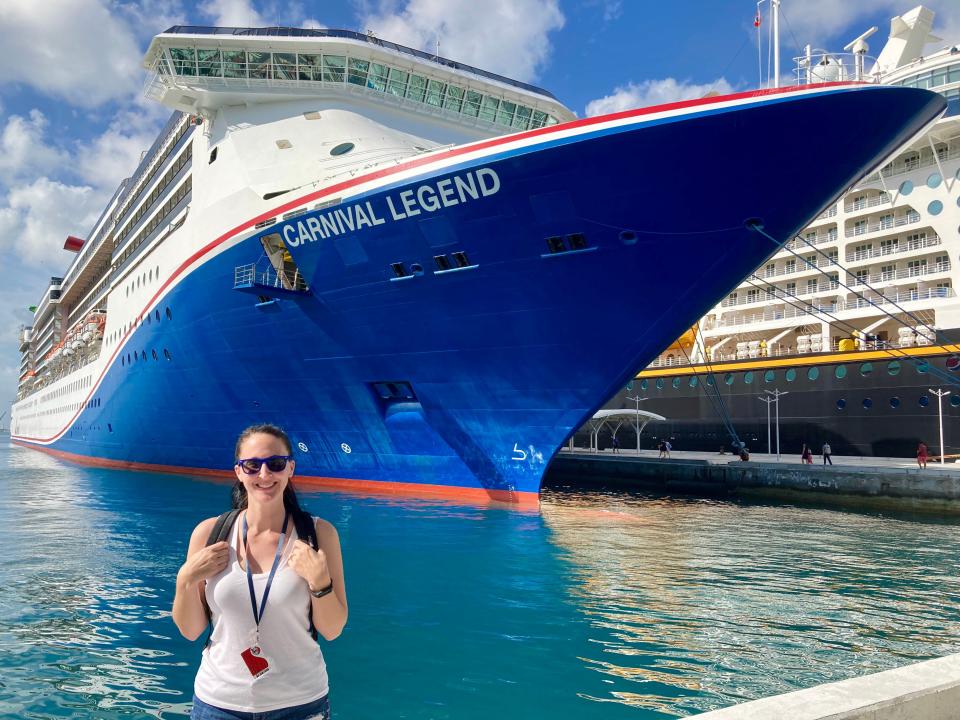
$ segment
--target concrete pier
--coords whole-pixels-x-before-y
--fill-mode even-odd
[[[835,458],[832,466],[801,464],[795,457],[780,459],[755,455],[746,463],[729,455],[711,455],[707,453],[671,453],[671,459],[658,459],[656,451],[632,451],[591,453],[564,450],[555,457],[547,472],[546,483],[584,482],[658,491],[716,495],[758,495],[791,501],[808,500],[842,505],[851,504],[894,509],[960,513],[960,466],[950,462],[943,466],[931,462],[924,470],[908,459],[856,458]]]
[[[741,704],[719,710],[692,716],[692,720],[834,720],[960,720],[960,655],[953,655],[913,664],[904,667]]]

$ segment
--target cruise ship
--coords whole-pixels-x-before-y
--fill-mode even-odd
[[[62,277],[51,278],[37,305],[32,326],[21,330],[22,376],[10,426],[14,443],[82,463],[163,472],[228,475],[234,438],[249,423],[272,422],[287,428],[295,446],[297,478],[337,488],[535,502],[545,467],[557,449],[634,374],[723,297],[778,244],[794,236],[815,214],[944,112],[944,97],[926,90],[842,81],[734,94],[580,119],[547,90],[352,30],[176,26],[154,37],[144,59],[147,96],[174,110],[169,122],[84,238],[67,237],[64,248],[77,254]],[[815,143],[776,143],[744,164],[743,149],[769,138],[808,136],[824,117],[872,118],[863,128],[817,134]],[[626,331],[610,307],[632,307],[642,320]],[[723,181],[703,193],[704,168],[723,168]]]
[[[673,447],[718,452],[740,440],[755,452],[776,452],[776,423],[779,414],[780,451],[798,457],[805,443],[818,452],[826,441],[837,454],[903,457],[914,455],[920,442],[940,453],[939,418],[944,415],[944,455],[960,453],[960,434],[951,431],[951,420],[960,416],[960,301],[957,296],[960,245],[960,37],[946,43],[934,34],[934,12],[920,5],[891,21],[889,38],[876,59],[869,58],[866,42],[875,27],[846,47],[852,54],[809,49],[796,63],[798,81],[808,83],[854,79],[886,85],[932,89],[944,97],[948,109],[935,124],[903,145],[879,170],[865,175],[796,235],[764,261],[608,403],[609,408],[635,409],[637,393],[647,398],[641,409],[667,419],[650,421],[640,443],[649,448],[668,438]],[[792,139],[807,148],[829,134],[859,132],[875,120],[872,116],[832,115]],[[609,433],[602,434],[601,445],[610,443]],[[632,447],[632,435],[621,443]]]

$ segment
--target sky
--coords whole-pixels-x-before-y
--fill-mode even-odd
[[[63,274],[73,256],[62,248],[66,235],[86,237],[115,189],[133,170],[171,112],[142,97],[147,74],[140,63],[152,36],[174,25],[331,27],[374,32],[379,37],[429,51],[460,61],[546,88],[581,117],[700,96],[709,91],[727,92],[754,89],[767,77],[767,0],[760,5],[763,18],[759,32],[754,26],[756,0],[698,0],[659,2],[643,0],[249,0],[0,0],[0,373],[0,414],[15,397],[19,370],[18,329],[33,322],[28,307],[38,302],[51,277]],[[883,47],[891,18],[914,7],[910,0],[782,0],[781,75],[792,72],[792,60],[806,44],[837,51],[874,24],[881,30],[869,40],[874,55]],[[960,44],[960,0],[927,0],[925,5],[936,12],[934,32],[951,44]]]

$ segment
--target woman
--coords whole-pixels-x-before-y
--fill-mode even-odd
[[[203,520],[192,532],[186,561],[178,573],[172,618],[185,638],[196,640],[212,620],[213,628],[195,681],[192,717],[196,720],[247,720],[255,716],[263,720],[329,719],[327,674],[323,656],[312,632],[313,627],[328,641],[338,637],[346,622],[348,613],[341,553],[337,532],[331,524],[318,518],[314,522],[318,547],[316,551],[295,532],[296,516],[310,518],[299,506],[291,481],[296,466],[287,434],[273,425],[258,425],[245,429],[236,443],[233,506],[240,510],[227,541],[206,544],[218,518]]]
[[[812,464],[812,452],[806,444],[804,444],[802,450],[801,458],[803,463],[808,464]]]
[[[919,467],[926,468],[928,459],[928,448],[922,440],[918,445],[917,452],[917,460]]]

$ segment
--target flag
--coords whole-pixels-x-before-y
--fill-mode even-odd
[[[754,27],[759,28],[761,25],[761,16],[758,10],[755,16],[754,21]]]
[[[34,313],[36,313],[37,307],[38,306],[32,305],[27,308],[29,312]]]

